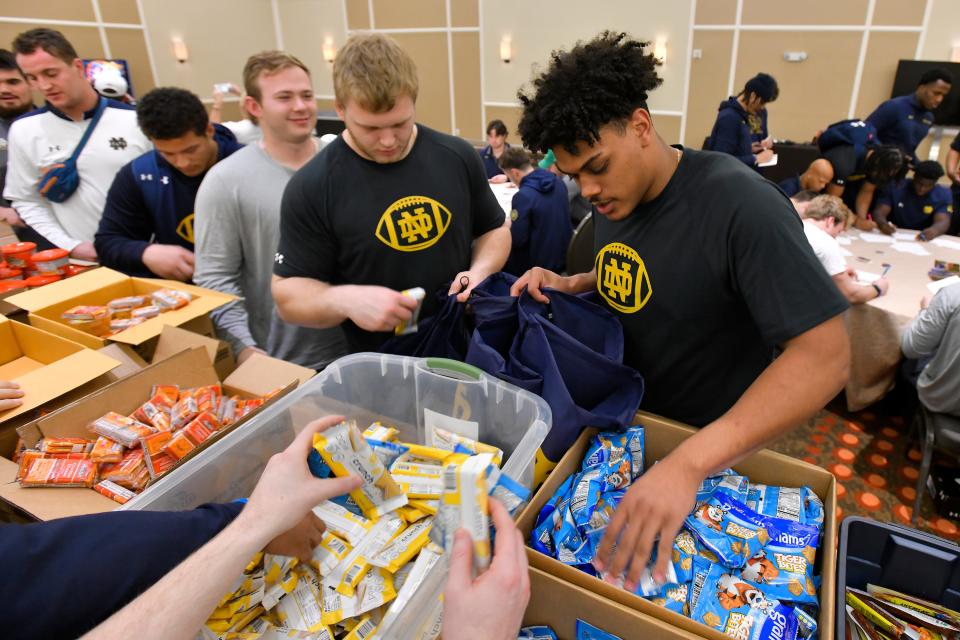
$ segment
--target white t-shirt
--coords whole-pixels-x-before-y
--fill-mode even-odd
[[[89,124],[94,111],[87,112],[83,121],[74,121],[49,105],[25,115],[14,122],[9,130],[8,141],[9,150],[7,174],[3,197],[10,201],[24,221],[55,245],[71,251],[82,242],[92,242],[101,218],[108,191],[119,169],[153,147],[137,126],[135,109],[127,105],[111,100],[80,155],[77,163],[80,179],[78,189],[63,203],[54,203],[40,196],[36,188],[44,169],[69,158]]]
[[[247,119],[237,121],[231,121],[220,123],[233,133],[239,143],[245,145],[249,145],[259,141],[262,137],[262,132],[260,126]]]
[[[838,241],[808,219],[803,219],[804,229],[808,241],[817,257],[829,276],[834,276],[846,271],[847,266]]]

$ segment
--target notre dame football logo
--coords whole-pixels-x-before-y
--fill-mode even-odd
[[[431,247],[442,237],[449,226],[452,218],[451,212],[439,202],[426,196],[409,196],[395,201],[381,216],[376,229],[376,237],[389,247],[400,251],[409,252],[422,250]]]
[[[644,262],[636,251],[630,247],[621,243],[610,243],[603,248],[596,257],[595,264],[597,275],[597,288],[600,294],[612,308],[622,313],[631,314],[640,310],[648,301],[652,294],[651,284]]]
[[[188,242],[193,243],[195,242],[194,229],[194,224],[195,214],[191,213],[190,215],[182,219],[176,229],[176,233],[182,238]]]

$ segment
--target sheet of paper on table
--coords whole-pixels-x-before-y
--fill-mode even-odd
[[[927,256],[931,253],[925,249],[922,245],[914,242],[895,242],[891,244],[891,248],[902,253],[907,253],[919,256]]]
[[[894,239],[879,232],[861,232],[860,236],[863,241],[878,244],[889,244],[894,242]]]
[[[945,248],[960,250],[960,238],[940,236],[930,241],[933,244]]]
[[[955,284],[960,283],[960,276],[955,276],[950,277],[928,283],[927,287],[930,292],[935,294],[941,289]]]
[[[778,162],[778,154],[773,154],[772,158],[765,162],[756,164],[759,167],[765,167],[776,166]]]
[[[841,235],[836,238],[837,242],[841,245],[848,245],[852,244],[853,240],[851,237],[845,235]]]
[[[869,284],[879,279],[881,276],[877,274],[860,270],[856,270],[857,277],[857,281],[864,284]]]
[[[840,251],[842,256],[847,257],[852,257],[854,254],[846,249],[842,247],[840,247]]]
[[[915,241],[918,234],[918,232],[914,230],[898,230],[894,232],[893,236],[896,241]]]

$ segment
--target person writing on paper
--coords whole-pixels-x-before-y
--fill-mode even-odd
[[[873,217],[880,231],[891,236],[898,228],[918,230],[917,240],[926,241],[946,233],[949,229],[954,210],[951,192],[945,187],[936,183],[944,174],[944,170],[937,161],[923,161],[916,165],[913,177],[900,184],[892,184],[880,193],[873,211]]]
[[[803,213],[804,229],[807,239],[826,272],[833,280],[839,290],[851,304],[861,304],[886,294],[889,287],[888,281],[883,277],[866,284],[858,282],[856,271],[847,265],[840,246],[836,239],[853,221],[854,215],[838,197],[827,195],[821,195],[810,201]]]
[[[307,458],[312,446],[314,434],[341,422],[343,416],[331,416],[313,422],[301,431],[289,447],[271,458],[246,505],[232,523],[143,594],[83,637],[89,639],[119,639],[136,637],[140,640],[173,640],[194,638],[218,603],[255,554],[269,542],[301,523],[317,504],[360,487],[363,480],[358,476],[322,479],[313,478],[307,465]],[[489,569],[476,579],[471,579],[472,545],[470,535],[458,530],[451,554],[450,571],[445,592],[443,639],[448,640],[486,638],[505,640],[516,638],[529,597],[530,587],[523,538],[504,507],[495,500],[490,500],[491,515],[496,531],[494,555]]]
[[[554,150],[557,168],[578,180],[583,195],[594,204],[596,266],[593,272],[565,277],[537,267],[516,281],[511,294],[526,292],[539,302],[549,301],[550,289],[575,294],[594,290],[624,328],[624,363],[642,373],[646,386],[641,408],[700,428],[630,487],[614,514],[598,549],[594,564],[612,582],[623,576],[627,590],[634,590],[659,538],[654,576],[663,583],[676,534],[692,508],[702,479],[734,464],[804,422],[842,390],[849,373],[849,343],[842,316],[849,305],[820,266],[802,231],[803,225],[790,202],[776,186],[729,155],[668,146],[657,132],[647,105],[648,93],[660,85],[656,60],[645,43],[607,31],[591,41],[578,43],[572,50],[555,52],[547,69],[533,80],[533,88],[519,95],[524,110],[519,128],[525,147],[538,151]]]
[[[24,393],[16,382],[10,381],[0,380],[0,413],[13,409],[22,405],[22,400]]]
[[[720,105],[713,129],[704,148],[733,155],[749,166],[756,168],[760,165],[773,159],[772,140],[768,134],[766,104],[775,101],[780,93],[774,77],[764,73],[759,73],[747,82],[739,95],[730,97]]]
[[[906,358],[919,361],[919,377],[916,381],[918,397],[930,411],[960,416],[960,351],[960,282],[943,288],[933,295],[927,294],[921,301],[921,311],[902,334],[901,348]]]

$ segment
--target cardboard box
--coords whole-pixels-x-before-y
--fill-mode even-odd
[[[213,310],[237,298],[233,296],[174,281],[130,277],[107,268],[98,268],[59,282],[9,297],[6,301],[29,312],[30,323],[34,326],[67,338],[94,349],[100,348],[113,341],[136,346],[143,344],[160,335],[164,325],[179,326],[207,315]],[[73,328],[61,320],[61,313],[77,305],[106,305],[110,300],[127,296],[148,294],[166,287],[190,292],[195,297],[188,305],[180,309],[163,313],[138,325],[107,338],[101,338]]]
[[[147,400],[154,384],[176,384],[185,388],[221,383],[205,349],[198,347],[181,352],[109,385],[74,403],[17,429],[27,447],[33,447],[42,438],[48,436],[71,437],[92,437],[85,425],[109,411],[129,414]],[[0,459],[0,498],[36,519],[47,520],[59,517],[109,511],[118,508],[119,504],[90,489],[80,488],[21,488],[15,480],[17,465],[5,457]],[[247,397],[262,396],[280,387],[280,392],[264,405],[290,392],[302,381],[315,374],[311,370],[266,356],[253,356],[222,381],[225,394]],[[259,413],[258,409],[232,425],[217,432],[183,459],[179,465],[155,482],[163,483],[183,469],[195,455],[237,428],[241,428]]]
[[[18,383],[24,392],[23,404],[19,407],[0,413],[0,424],[32,411],[118,367],[122,363],[108,355],[88,349],[79,344],[27,325],[0,316],[0,380],[11,380]]]
[[[201,318],[209,323],[210,333],[198,332],[168,325],[164,326],[152,355],[151,362],[156,363],[169,358],[188,348],[202,347],[206,350],[218,375],[223,379],[233,372],[236,367],[236,362],[229,344],[214,337],[213,326],[208,317]]]
[[[647,640],[675,640],[679,639],[696,640],[700,637],[676,627],[665,621],[649,616],[607,599],[579,586],[572,584],[531,566],[529,570],[531,597],[523,619],[523,626],[547,625],[556,633],[559,640],[576,640],[576,619],[581,619],[624,640],[643,638]]]
[[[819,638],[834,638],[835,589],[837,556],[836,481],[831,473],[819,467],[767,450],[761,450],[735,466],[736,471],[749,477],[752,482],[783,486],[807,485],[820,497],[824,505],[825,518],[822,541],[817,561],[822,579],[820,596]],[[679,614],[672,612],[538,552],[527,546],[527,555],[531,566],[646,615],[662,620],[690,633],[713,640],[729,640],[728,636]],[[566,478],[578,471],[591,437],[598,432],[594,429],[586,429],[566,453],[518,519],[518,526],[528,541],[540,510]],[[697,430],[670,420],[640,411],[635,421],[645,427],[646,464],[648,469],[655,461],[663,458]]]

